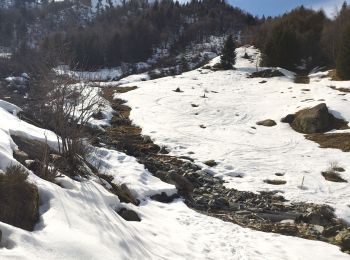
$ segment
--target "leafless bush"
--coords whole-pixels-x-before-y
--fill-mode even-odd
[[[58,151],[62,156],[68,160],[68,164],[72,166],[82,164],[85,152],[83,136],[91,117],[98,111],[101,100],[96,89],[83,82],[76,79],[72,79],[65,75],[57,75],[53,72],[42,74],[39,81],[36,84],[35,90],[32,94],[37,100],[33,113],[36,114],[36,117],[41,119],[44,127],[54,131],[57,135]],[[46,176],[50,171],[48,163],[46,163],[43,169],[43,175]],[[49,155],[44,153],[43,160],[48,162],[48,156]]]
[[[7,169],[5,174],[0,174],[0,221],[31,231],[38,220],[39,214],[39,197],[38,190],[36,186],[27,182],[27,177],[28,175],[23,166],[11,166]]]

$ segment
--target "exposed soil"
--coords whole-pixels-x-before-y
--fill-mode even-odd
[[[339,149],[343,151],[344,152],[350,152],[350,133],[335,133],[327,134],[315,133],[317,134],[313,134],[305,135],[306,139],[311,140],[319,144],[321,148],[330,148]]]
[[[194,163],[191,158],[168,156],[166,150],[153,143],[149,137],[141,135],[141,128],[132,124],[129,118],[131,109],[127,106],[123,100],[112,98],[114,93],[121,93],[127,91],[127,88],[105,88],[104,97],[111,102],[113,109],[118,112],[114,115],[110,127],[96,137],[96,144],[101,143],[112,149],[116,149],[134,157],[141,163],[154,175],[164,181],[175,185],[178,191],[178,195],[184,197],[186,205],[199,212],[205,214],[257,230],[276,233],[329,242],[338,245],[343,245],[341,241],[334,239],[339,232],[347,232],[348,225],[341,220],[335,217],[334,211],[330,206],[307,203],[284,203],[287,201],[277,192],[266,192],[254,193],[225,188],[223,179],[214,177]],[[151,198],[164,202],[169,202],[179,196],[168,197],[164,194],[160,194]],[[283,181],[273,182],[275,184],[283,185]],[[342,247],[343,252],[350,249]],[[333,232],[326,232],[332,228]]]
[[[330,88],[344,93],[350,93],[350,88],[338,88],[334,86],[329,86]]]

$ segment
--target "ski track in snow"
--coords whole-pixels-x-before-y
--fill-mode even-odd
[[[237,70],[213,72],[205,69],[192,71],[178,76],[137,83],[138,89],[117,96],[128,102],[132,109],[131,118],[135,124],[141,126],[145,135],[149,135],[157,144],[170,148],[170,154],[177,156],[190,154],[198,163],[213,159],[220,164],[211,170],[217,175],[226,179],[228,187],[246,191],[280,190],[286,198],[295,201],[302,201],[318,203],[326,203],[334,207],[339,216],[350,222],[349,196],[350,192],[350,163],[349,154],[333,149],[320,149],[316,143],[306,140],[302,134],[296,132],[287,124],[280,123],[280,119],[290,113],[325,102],[334,115],[350,121],[349,99],[350,95],[329,88],[330,85],[349,88],[348,82],[334,82],[325,77],[326,73],[318,73],[311,75],[311,84],[293,84],[293,74],[285,70],[281,70],[287,76],[267,79],[257,78],[248,79],[247,74],[256,71],[256,59],[251,62],[242,58],[245,50],[255,59],[258,52],[253,48],[238,48]],[[335,183],[326,181],[321,174],[335,160],[347,170],[341,175],[349,183]],[[256,121],[272,118],[278,125],[270,128],[256,125]],[[263,182],[266,179],[285,179],[288,183],[277,187]],[[284,177],[277,177],[274,173],[284,173]],[[183,92],[179,93],[172,91],[179,87]],[[299,188],[304,177],[304,189]],[[200,97],[206,92],[207,99]],[[219,62],[218,57],[210,63]],[[238,175],[245,178],[234,178]],[[266,79],[264,84],[258,83]],[[194,103],[199,107],[191,107]]]

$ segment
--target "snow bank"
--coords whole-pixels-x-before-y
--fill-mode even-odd
[[[113,176],[115,184],[126,184],[135,197],[141,200],[156,194],[159,194],[164,191],[169,196],[176,193],[176,189],[175,186],[165,183],[155,177],[132,157],[126,155],[117,151],[113,151],[102,148],[94,148],[90,154],[90,162],[97,167],[101,173]]]

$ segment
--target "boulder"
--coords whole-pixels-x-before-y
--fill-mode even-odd
[[[335,225],[333,226],[332,226],[325,228],[322,234],[323,236],[328,237],[334,236],[338,234],[337,233],[343,228],[343,225]]]
[[[276,124],[276,122],[274,120],[270,119],[265,119],[267,120],[263,120],[256,123],[258,125],[269,127],[275,126]]]
[[[322,103],[312,108],[306,109],[297,112],[295,118],[292,123],[292,127],[296,130],[300,132],[309,134],[312,133],[318,133],[327,131],[330,127],[332,115],[328,111],[328,109],[325,103]]]
[[[321,173],[324,178],[328,181],[335,182],[347,182],[347,180],[343,179],[338,172],[332,171],[334,170],[328,170],[330,171],[326,171]]]
[[[282,124],[283,123],[287,123],[291,124],[294,120],[295,118],[294,114],[288,114],[287,116],[281,119]]]
[[[207,160],[209,161],[205,161],[204,164],[210,167],[214,167],[217,166],[217,162],[214,160]]]
[[[280,122],[289,123],[295,131],[306,134],[321,133],[334,129],[345,129],[347,126],[347,122],[341,119],[336,118],[329,112],[326,103],[322,103],[314,107],[301,110],[294,114],[295,115],[290,114],[280,120],[282,121]]]
[[[120,192],[118,197],[121,199],[122,197],[123,199],[126,203],[131,203],[135,205],[139,205],[140,201],[134,197],[134,196],[127,186],[126,184],[122,184],[119,186],[119,190]]]
[[[298,221],[310,224],[323,226],[325,227],[334,226],[334,221],[335,217],[334,210],[328,206],[322,205],[320,206],[315,206],[314,208],[310,209],[310,212],[298,218]]]
[[[120,201],[126,203],[131,203],[137,206],[140,204],[140,201],[134,197],[134,196],[127,186],[126,184],[117,185],[111,181],[110,181],[105,178],[104,178],[111,186],[112,187],[111,190],[113,194],[117,195]]]
[[[258,72],[254,72],[248,77],[251,78],[257,78],[255,77],[268,78],[277,77],[286,76],[283,73],[278,70],[272,69],[265,69],[267,70],[256,71]]]
[[[181,175],[174,172],[157,171],[154,175],[159,178],[163,181],[167,183],[175,185],[175,186],[179,192],[184,194],[188,194],[192,192],[194,187],[193,186],[191,182],[185,177]]]
[[[350,231],[348,228],[347,230],[341,231],[335,238],[336,242],[341,246],[341,250],[344,251],[350,251]]]
[[[216,198],[212,199],[209,201],[209,205],[210,209],[218,209],[216,210],[226,209],[230,206],[228,201],[227,199],[223,197],[218,197],[220,198]]]
[[[169,203],[173,201],[175,199],[179,198],[178,194],[174,194],[170,196],[169,196],[164,192],[160,193],[162,194],[158,194],[151,196],[151,199],[155,200],[159,202],[165,203]]]
[[[121,209],[117,212],[123,219],[124,219],[128,221],[136,221],[140,222],[141,220],[141,219],[135,211],[129,209],[123,208]]]
[[[22,151],[17,149],[18,150],[14,150],[13,153],[13,157],[19,162],[24,165],[25,165],[26,160],[30,159],[29,158],[28,154]]]
[[[28,155],[29,159],[35,159],[42,160],[43,158],[44,153],[45,149],[49,149],[48,145],[46,143],[39,141],[20,136],[16,136],[12,135],[11,137],[16,144],[19,148],[22,151]]]
[[[167,148],[163,146],[163,148],[162,146],[159,152],[161,154],[169,154],[169,152]]]

